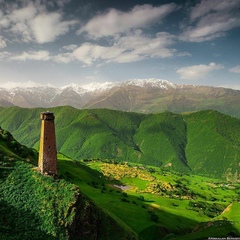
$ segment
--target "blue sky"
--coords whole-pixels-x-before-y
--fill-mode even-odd
[[[177,84],[186,84],[220,86],[240,89],[240,0],[194,0],[190,1],[178,0],[169,1],[115,0],[55,0],[49,1],[45,0],[25,1],[0,0],[0,86],[6,86],[13,82],[25,84],[51,84],[57,86],[63,86],[71,83],[82,84],[93,82],[119,82],[134,78],[154,78],[165,79]]]

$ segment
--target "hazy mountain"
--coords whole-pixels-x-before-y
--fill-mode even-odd
[[[69,105],[75,107],[80,108],[90,100],[96,97],[96,95],[100,94],[105,91],[110,89],[119,83],[92,83],[90,84],[81,86],[76,84],[71,84],[60,88],[54,87],[50,85],[43,86],[38,84],[37,85],[31,84],[25,87],[23,86],[20,87],[12,85],[6,88],[1,87],[0,90],[1,100],[17,106],[30,108],[39,107],[48,107]]]
[[[13,106],[15,105],[3,99],[0,99],[0,107],[8,107]]]
[[[119,83],[108,82],[106,83],[94,83],[83,85],[72,84],[59,88],[51,86],[0,88],[1,99],[17,106],[30,108],[39,107],[49,107],[70,105],[76,108],[106,108],[118,110],[139,112],[143,113],[160,112],[166,110],[179,113],[184,112],[210,109],[219,111],[223,113],[240,117],[240,91],[230,89],[204,86],[184,85],[177,85],[165,80],[155,79],[134,79]],[[2,106],[7,106],[2,104]]]

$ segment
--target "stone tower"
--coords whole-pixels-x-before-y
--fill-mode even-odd
[[[55,118],[53,113],[49,112],[42,112],[40,115],[41,121],[41,129],[40,142],[39,155],[38,166],[41,173],[41,174],[45,174],[55,176],[57,176],[57,159],[56,140],[55,133],[54,118]]]

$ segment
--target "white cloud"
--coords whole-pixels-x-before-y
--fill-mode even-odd
[[[65,46],[60,49],[66,51],[57,55],[51,54],[47,51],[32,51],[24,52],[21,54],[11,54],[2,56],[1,60],[20,61],[34,60],[37,61],[44,61],[51,60],[58,63],[81,62],[86,65],[99,64],[104,64],[112,62],[119,63],[124,63],[140,61],[140,60],[152,58],[167,58],[179,53],[175,49],[171,47],[175,40],[174,36],[170,34],[165,32],[161,32],[157,33],[155,37],[153,37],[143,34],[142,31],[135,31],[123,37],[117,38],[115,43],[109,46],[104,46],[88,42],[84,43],[78,47],[74,44]]]
[[[116,45],[123,49],[127,50],[125,51],[130,51],[140,56],[144,56],[144,58],[149,57],[158,57],[162,58],[171,57],[175,51],[175,49],[167,48],[174,43],[174,41],[175,37],[165,32],[160,32],[156,34],[156,37],[150,37],[138,32],[135,32],[137,33],[127,35],[127,36],[120,38],[118,43]]]
[[[47,14],[43,13],[45,14],[40,14],[35,17],[30,23],[30,26],[32,30],[36,42],[41,43],[51,42],[55,40],[58,36],[63,35],[69,31],[70,27],[71,26],[76,24],[76,21],[72,20],[73,21],[61,21],[62,16],[58,13],[51,13]]]
[[[6,42],[2,36],[0,36],[0,48],[5,48],[7,46]]]
[[[131,52],[126,52],[122,54],[120,54],[116,59],[115,57],[114,62],[120,63],[124,63],[133,62],[139,61],[144,59],[144,56],[138,55],[137,53]]]
[[[229,72],[236,73],[240,73],[240,65],[238,65],[234,67],[229,69]]]
[[[65,5],[71,1],[72,0],[57,0],[56,2],[59,7],[64,7],[64,5]]]
[[[69,51],[74,50],[78,47],[78,46],[74,44],[70,44],[70,45],[63,46],[62,49],[65,50]]]
[[[178,55],[176,56],[183,57],[188,57],[193,56],[188,52],[180,52],[176,54]]]
[[[0,27],[4,27],[4,28],[9,26],[10,22],[10,20],[8,19],[9,18],[5,16],[3,12],[3,10],[2,12],[0,8]]]
[[[0,60],[3,61],[8,60],[11,56],[11,54],[10,53],[6,51],[2,52],[0,50]]]
[[[193,42],[200,42],[212,40],[216,38],[224,36],[226,32],[237,27],[240,27],[240,20],[238,11],[235,10],[240,8],[240,1],[238,0],[218,1],[220,0],[203,0],[198,4],[191,9],[190,15],[191,25],[187,27],[184,31],[180,36],[181,40]]]
[[[97,16],[93,18],[84,26],[76,33],[80,34],[86,31],[90,37],[95,38],[99,38],[107,36],[114,36],[115,34],[127,32],[127,31],[139,28],[144,28],[151,24],[155,22],[160,21],[167,15],[171,12],[175,10],[176,6],[175,4],[169,4],[163,5],[159,7],[154,7],[150,5],[146,4],[147,5],[136,6],[129,12],[125,12],[119,11],[115,9],[110,9],[107,13]]]
[[[207,65],[202,65],[204,64],[190,66],[181,68],[177,70],[177,72],[180,76],[180,79],[192,80],[196,80],[205,78],[211,71],[218,70],[224,68],[221,64],[217,64],[213,62]]]
[[[31,51],[27,52],[23,52],[22,54],[13,56],[10,57],[10,60],[14,60],[23,61],[29,60],[42,61],[46,61],[50,59],[50,55],[48,51]]]
[[[59,54],[55,56],[51,56],[53,57],[51,58],[54,62],[63,63],[68,63],[74,61],[74,58],[73,58],[71,53],[62,53],[64,54]]]
[[[72,57],[77,60],[83,62],[88,65],[92,65],[93,63],[101,60],[105,63],[114,62],[120,63],[133,62],[149,58],[165,58],[173,56],[176,50],[169,47],[174,41],[174,36],[171,35],[165,32],[157,33],[155,37],[151,37],[144,35],[141,31],[137,31],[126,36],[116,39],[116,42],[111,46],[102,46],[90,43],[85,43],[73,51]]]
[[[20,41],[26,42],[30,42],[34,39],[33,38],[31,30],[27,24],[23,22],[19,22],[15,24],[14,24],[11,29],[9,29],[14,36],[16,36],[17,40]],[[20,35],[20,40],[19,38]]]
[[[182,53],[177,53],[176,49],[171,47],[175,42],[176,38],[172,35],[166,32],[158,32],[155,36],[144,34],[142,29],[159,22],[167,15],[172,12],[177,8],[176,4],[168,4],[156,7],[147,4],[143,5],[138,5],[128,12],[124,12],[113,9],[108,10],[105,14],[99,15],[89,20],[79,31],[79,33],[86,32],[95,40],[101,37],[108,36],[108,44],[104,45],[94,42],[86,42],[78,46],[74,44],[67,45],[60,48],[60,52],[51,54],[47,51],[26,51],[20,54],[3,55],[1,59],[12,61],[26,61],[30,60],[41,61],[45,61],[49,60],[60,63],[81,62],[86,65],[98,64],[102,65],[110,62],[121,63],[134,62],[151,58],[166,58]],[[38,0],[30,2],[26,0],[21,3],[19,2],[13,6],[9,3],[10,8],[7,10],[0,11],[0,20],[5,19],[8,23],[3,27],[5,32],[8,32],[11,37],[11,41],[34,42],[41,44],[54,41],[60,36],[65,34],[74,26],[79,22],[75,20],[69,20],[65,21],[62,11],[49,12],[48,10],[57,6],[62,7],[70,0],[55,0],[51,2],[43,0]],[[0,46],[4,46],[4,42],[0,40]]]
[[[222,12],[220,11],[226,12],[230,11],[238,6],[239,8],[239,0],[229,0],[225,1],[213,0],[202,0],[201,2],[194,7],[192,9],[190,15],[191,19],[194,20],[197,18],[201,17],[210,13],[211,12]]]
[[[42,87],[46,87],[46,84],[37,83],[37,82],[28,81],[26,82],[12,82],[0,83],[0,87],[8,89],[17,88],[15,87],[25,88]],[[53,87],[55,86],[51,84],[47,84],[48,87]]]
[[[14,9],[8,17],[9,17],[11,21],[16,23],[17,22],[24,22],[24,21],[33,19],[36,15],[38,11],[35,6],[31,3],[29,3],[29,5],[25,7],[18,9]]]
[[[175,42],[175,36],[165,32],[160,32],[153,36],[144,34],[142,30],[157,22],[159,23],[163,18],[176,9],[176,4],[168,4],[156,7],[146,4],[144,5],[138,5],[128,12],[123,12],[115,9],[111,9],[106,12],[91,19],[76,33],[80,34],[86,32],[90,38],[95,39],[95,40],[102,37],[108,37],[109,42],[112,42],[112,45],[104,46],[88,42],[83,44],[73,51],[72,55],[73,59],[83,62],[87,65],[91,65],[94,63],[107,63],[112,62],[121,63],[134,62],[150,58],[165,58],[173,56],[175,54],[176,50],[170,47]]]
[[[59,11],[57,12],[48,12],[45,7],[41,5],[39,1],[34,2],[30,3],[23,7],[17,6],[14,5],[5,12],[0,11],[0,27],[2,27],[6,33],[13,34],[9,36],[11,36],[11,40],[27,42],[36,42],[41,44],[43,43],[52,42],[58,37],[65,34],[69,31],[71,27],[75,25],[78,21],[74,20],[70,20],[66,21],[63,20],[63,13]],[[57,4],[63,4],[68,1],[63,0],[61,1],[57,1]]]
[[[83,62],[88,65],[92,65],[93,63],[94,62],[98,60],[113,60],[117,58],[124,50],[114,46],[109,47],[101,46],[89,43],[85,43],[80,46],[80,47],[73,51],[73,57],[77,60]]]

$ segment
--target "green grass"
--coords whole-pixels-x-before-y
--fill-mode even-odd
[[[185,115],[184,118],[188,126],[188,143],[186,147],[186,155],[189,165],[195,173],[207,176],[224,177],[228,179],[237,180],[239,175],[238,170],[238,163],[240,148],[240,141],[238,135],[240,131],[240,123],[239,119],[227,116],[214,111],[204,111]]]
[[[82,236],[82,239],[94,239],[94,233],[98,235],[100,240],[113,239],[139,239],[143,240],[160,239],[203,239],[209,237],[225,237],[231,234],[238,237],[240,228],[238,213],[240,209],[239,200],[240,183],[189,174],[185,174],[154,166],[149,166],[145,164],[129,163],[119,164],[109,159],[102,161],[96,160],[79,161],[73,160],[62,153],[58,154],[59,181],[49,177],[44,177],[37,173],[32,164],[36,164],[36,151],[23,146],[17,142],[9,132],[0,128],[0,200],[1,204],[0,211],[0,235],[1,239],[57,239],[66,239],[69,235],[71,240]],[[167,113],[158,118],[160,126],[164,119],[172,116]],[[129,186],[125,191],[113,185]],[[77,231],[84,226],[88,226],[85,231]]]
[[[178,239],[200,239],[204,236],[201,232],[197,231],[193,234],[188,234],[200,224],[206,224],[212,221],[217,224],[218,218],[208,217],[208,212],[197,208],[189,208],[190,201],[198,204],[205,203],[210,210],[219,215],[219,218],[223,219],[221,213],[237,196],[234,188],[228,187],[223,188],[222,185],[226,183],[216,179],[192,175],[184,175],[172,172],[162,172],[161,169],[154,167],[155,172],[148,172],[153,167],[148,167],[143,169],[133,163],[129,165],[114,164],[96,161],[92,161],[84,163],[79,163],[75,161],[60,159],[59,164],[61,176],[78,185],[83,193],[90,197],[94,202],[102,208],[107,210],[117,220],[130,228],[139,235],[141,239],[157,239],[166,237],[170,234],[177,236],[183,235]],[[147,192],[148,184],[157,183],[162,183],[171,184],[173,188],[164,193],[164,190],[158,192]],[[218,227],[206,231],[210,234],[211,232],[223,236],[231,231],[238,231],[239,227],[234,225],[232,227],[226,222],[226,230],[218,232]],[[121,185],[130,186],[130,188],[123,191],[115,187],[114,184]],[[180,189],[184,189],[187,188],[187,192],[178,197]],[[157,222],[154,221],[152,215],[156,216]],[[133,176],[137,171],[138,176],[133,177]],[[152,180],[142,180],[148,178]]]
[[[68,182],[68,177],[66,177],[67,181],[63,179],[54,179],[48,176],[43,176],[37,172],[36,166],[37,156],[36,151],[23,146],[16,141],[9,132],[0,128],[0,239],[5,240],[30,239],[37,240],[44,239],[48,240],[85,239],[96,239],[97,235],[99,240],[124,239],[137,239],[136,234],[126,225],[114,216],[112,217],[110,212],[101,208],[82,193],[77,186]],[[59,154],[59,159],[64,159],[64,162],[76,164],[63,154]],[[96,171],[85,167],[83,173],[90,174]],[[119,232],[118,236],[114,236],[114,232]],[[94,178],[93,174],[90,179]]]
[[[74,213],[72,210],[72,203],[76,201],[75,196],[77,189],[76,185],[72,185],[63,180],[57,182],[50,178],[44,178],[34,170],[37,155],[35,150],[23,146],[16,141],[9,132],[0,129],[0,216],[0,238],[4,240],[7,239],[66,239],[67,233],[67,226],[73,221]]]
[[[170,112],[166,112],[154,114],[141,114],[103,109],[90,109],[80,110],[68,107],[56,107],[48,110],[53,111],[56,117],[55,120],[57,143],[57,150],[76,160],[85,159],[107,159],[122,162],[126,161],[155,166],[183,173],[189,173],[212,177],[222,178],[236,181],[239,177],[238,163],[240,162],[240,142],[239,138],[240,126],[240,120],[236,118],[225,115],[215,111],[203,111],[185,114],[175,114]],[[23,109],[16,107],[0,108],[0,125],[7,130],[11,132],[16,139],[29,147],[34,147],[38,149],[40,133],[40,124],[39,113],[45,110],[40,108],[34,109]]]
[[[230,221],[235,221],[239,222],[240,205],[240,203],[238,202],[234,202],[233,204],[232,202],[218,218],[221,219],[221,218],[224,219],[228,219]]]

